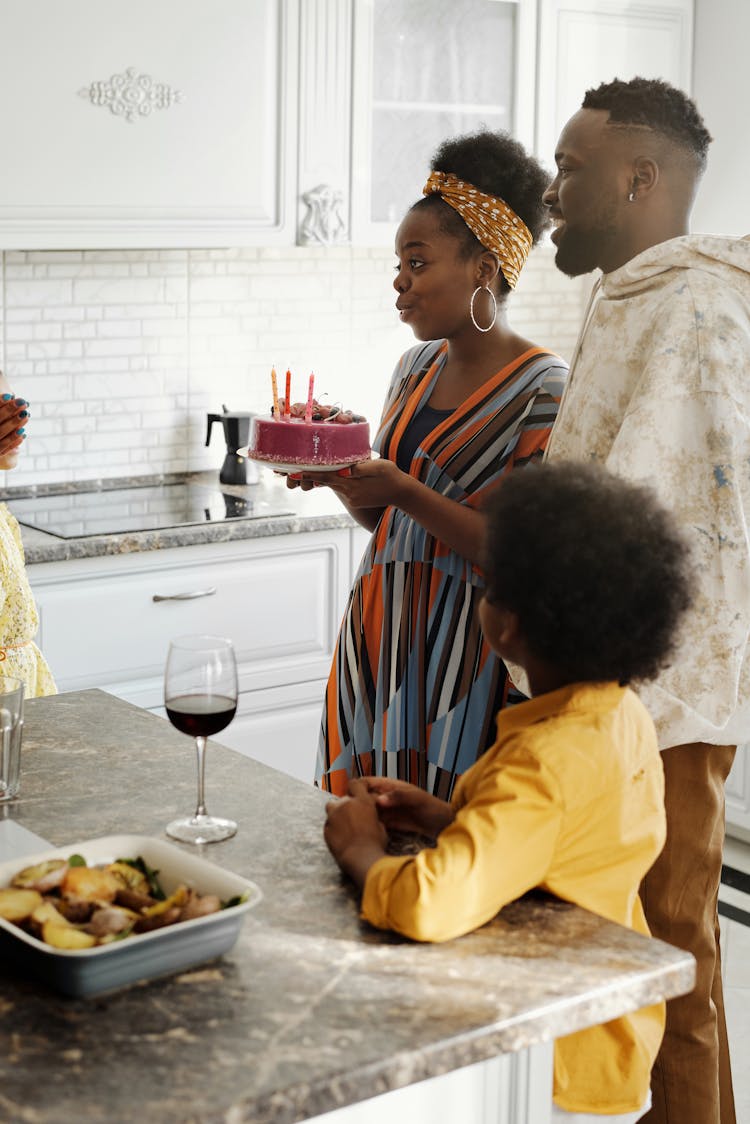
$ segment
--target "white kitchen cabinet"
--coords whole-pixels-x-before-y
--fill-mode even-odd
[[[231,637],[237,653],[241,694],[236,720],[217,740],[302,779],[312,779],[324,690],[351,578],[351,531],[343,529],[59,562],[31,564],[28,571],[40,614],[39,642],[51,666],[61,691],[98,687],[145,708],[161,711],[163,700],[163,670],[170,638],[187,633],[211,633]]]
[[[354,0],[354,62],[352,82],[352,240],[369,244],[391,244],[398,223],[409,206],[420,197],[432,154],[443,139],[484,127],[509,131],[550,168],[559,130],[579,106],[586,88],[614,78],[659,77],[690,91],[692,74],[693,0],[664,0],[651,4],[629,0],[528,0],[415,0],[407,6],[398,0]]]
[[[301,245],[323,245],[349,241],[350,232],[351,91],[352,71],[352,7],[360,0],[303,0],[300,7],[298,182],[297,191],[297,242]]]
[[[549,1042],[536,1045],[512,1054],[507,1054],[435,1077],[311,1119],[308,1124],[397,1124],[502,1124],[550,1124],[552,1104],[553,1043]]]
[[[650,3],[627,0],[540,0],[538,68],[537,151],[542,162],[551,163],[562,126],[580,106],[586,89],[616,78],[628,80],[633,77],[660,78],[689,92],[692,84],[693,0],[660,0]]]
[[[750,842],[750,763],[748,759],[748,743],[738,747],[734,763],[726,784],[726,812],[727,834]]]
[[[122,5],[94,0],[0,0],[0,37],[4,46],[0,80],[0,133],[3,139],[3,175],[0,184],[0,247],[30,249],[113,247],[231,246],[293,240],[297,128],[298,0],[134,0]]]
[[[508,129],[550,166],[558,131],[589,86],[616,76],[659,76],[690,90],[694,0],[664,0],[651,4],[629,0],[353,0],[161,0],[134,0],[122,6],[92,0],[0,0],[0,35],[5,48],[0,75],[0,131],[3,137],[3,176],[0,185],[0,249],[57,249],[234,246],[293,242],[310,245],[352,241],[366,245],[391,244],[396,225],[423,188],[431,154],[443,139],[481,127]]]
[[[355,242],[392,244],[394,231],[409,206],[420,197],[434,149],[446,138],[483,127],[508,130],[529,146],[533,146],[535,90],[536,0],[416,0],[406,5],[399,0],[354,0],[354,60],[352,94],[352,235]]]

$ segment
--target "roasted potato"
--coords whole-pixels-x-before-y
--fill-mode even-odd
[[[143,911],[143,916],[147,918],[152,918],[157,917],[168,912],[175,907],[181,909],[188,900],[189,892],[186,886],[180,885],[170,896]]]
[[[102,902],[113,902],[120,885],[116,877],[105,869],[83,866],[69,868],[60,887],[62,895],[75,901]]]
[[[45,943],[56,948],[66,950],[75,950],[91,948],[97,944],[97,938],[91,934],[75,927],[66,922],[59,924],[53,921],[46,921],[42,929],[42,938]]]
[[[136,867],[124,861],[117,861],[110,864],[105,868],[107,872],[114,876],[124,889],[143,895],[150,896],[151,889],[148,879],[144,873]]]
[[[51,922],[54,924],[65,925],[71,924],[67,918],[60,913],[53,902],[49,899],[43,899],[30,916],[30,921],[35,928],[41,931],[46,923]]]
[[[10,922],[19,923],[26,921],[42,901],[42,895],[37,891],[32,889],[14,888],[0,889],[0,917]]]
[[[14,877],[11,883],[12,887],[32,889],[36,890],[43,894],[48,892],[61,884],[68,870],[68,861],[63,859],[53,859],[23,869]]]

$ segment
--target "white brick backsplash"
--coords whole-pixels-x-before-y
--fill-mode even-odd
[[[35,315],[40,312],[43,320],[52,322],[59,321],[66,325],[87,319],[87,308],[79,306],[59,306],[57,307],[45,307],[39,310],[26,310]]]
[[[39,342],[35,339],[26,344],[26,357],[33,360],[54,360],[79,358],[82,354],[83,343],[76,340],[63,342],[57,339],[46,342]]]
[[[270,369],[275,364],[281,383],[287,365],[293,370],[293,398],[304,399],[310,370],[316,374],[316,393],[364,412],[374,423],[379,416],[384,393],[399,354],[414,343],[412,332],[396,318],[392,285],[394,257],[391,248],[274,246],[264,248],[125,251],[6,251],[0,276],[0,356],[15,391],[33,403],[26,444],[17,469],[3,481],[9,485],[100,479],[127,474],[177,472],[220,465],[224,446],[219,435],[205,448],[205,413],[229,409],[265,412],[271,404]],[[521,333],[569,358],[577,335],[591,279],[568,280],[555,269],[552,246],[537,247],[509,304],[509,322]]]
[[[89,339],[95,337],[98,332],[98,325],[96,321],[91,321],[81,322],[76,321],[69,323],[62,324],[63,337],[66,339]]]
[[[71,280],[32,280],[27,277],[16,280],[6,274],[6,281],[4,297],[5,305],[8,309],[15,308],[37,308],[43,305],[69,305],[73,299],[73,287]]]
[[[16,361],[21,361],[27,358],[27,345],[25,342],[13,343],[8,335],[6,339],[4,349],[4,365],[7,371],[10,373]]]
[[[6,309],[4,319],[6,326],[17,323],[27,325],[33,322],[40,322],[43,318],[43,311],[41,308],[33,309],[20,308],[18,309]],[[0,321],[3,315],[0,311]]]
[[[119,278],[106,276],[95,279],[79,279],[72,283],[75,301],[82,304],[115,304],[126,305],[130,302],[135,303],[145,302],[155,305],[163,299],[163,286],[161,278]]]

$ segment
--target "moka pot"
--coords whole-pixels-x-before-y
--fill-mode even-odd
[[[251,461],[237,455],[237,450],[248,445],[251,419],[255,415],[245,412],[230,412],[224,405],[222,414],[211,413],[207,415],[207,425],[206,446],[210,445],[213,423],[218,422],[222,423],[226,448],[226,454],[219,475],[220,483],[242,485],[249,483],[258,483],[258,473],[256,465]]]

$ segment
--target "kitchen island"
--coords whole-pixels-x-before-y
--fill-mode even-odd
[[[356,895],[340,875],[322,840],[325,797],[314,789],[212,742],[207,755],[207,809],[240,822],[235,838],[202,849],[202,856],[257,882],[265,897],[246,918],[238,943],[224,959],[90,1001],[65,999],[0,965],[0,1119],[35,1124],[162,1122],[169,1124],[288,1124],[334,1111],[333,1120],[389,1119],[391,1124],[483,1120],[487,1102],[473,1114],[462,1086],[460,1113],[450,1109],[451,1081],[473,1073],[486,1089],[489,1073],[506,1108],[494,1120],[533,1124],[548,1120],[551,1039],[689,989],[693,981],[692,957],[563,903],[534,895],[511,905],[480,931],[439,946],[418,945],[359,922]],[[117,832],[163,836],[167,820],[194,807],[195,781],[192,745],[164,720],[95,689],[27,702],[20,794],[0,812],[0,857],[32,831],[57,846]],[[432,1086],[438,1093],[423,1117],[398,1098],[427,1095]],[[518,1082],[535,1057],[541,1059],[534,1088],[518,1094]],[[372,1118],[357,1114],[379,1105]]]

